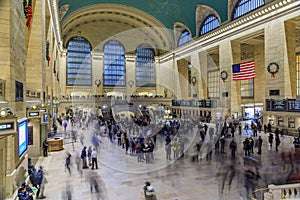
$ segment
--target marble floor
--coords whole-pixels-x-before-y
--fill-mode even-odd
[[[292,143],[294,138],[287,136],[282,137],[278,153],[274,149],[270,150],[267,141],[267,134],[263,133],[259,133],[264,140],[263,145],[262,155],[257,154],[256,148],[252,157],[252,164],[246,164],[243,155],[242,142],[246,136],[236,134],[235,139],[238,144],[238,149],[236,158],[232,159],[230,155],[229,144],[232,138],[226,138],[226,145],[225,154],[216,154],[213,150],[212,161],[206,161],[205,157],[201,160],[193,162],[191,158],[194,142],[198,140],[195,127],[194,133],[188,133],[184,136],[186,152],[185,156],[175,161],[166,161],[165,157],[164,142],[164,138],[158,137],[155,151],[153,164],[147,164],[144,162],[137,162],[137,157],[126,154],[124,149],[116,145],[116,141],[112,144],[107,137],[101,137],[102,142],[98,155],[98,161],[99,169],[95,170],[87,169],[77,170],[76,159],[80,154],[83,145],[78,141],[72,144],[69,139],[65,139],[64,150],[56,152],[51,152],[47,158],[40,157],[35,165],[42,165],[46,172],[46,178],[48,182],[45,186],[45,194],[47,199],[54,200],[67,199],[67,194],[72,194],[72,200],[91,200],[95,199],[120,200],[140,200],[145,199],[143,195],[143,188],[145,181],[149,181],[154,187],[158,200],[234,200],[247,199],[247,194],[245,186],[245,170],[249,167],[257,166],[260,173],[260,177],[256,183],[256,187],[261,188],[271,183],[286,181],[286,177],[284,173],[288,173],[282,159],[281,152],[295,151]],[[83,144],[88,147],[91,143],[92,128],[85,130],[80,130],[84,136]],[[71,174],[69,174],[64,165],[67,152],[69,152],[72,156]],[[100,187],[99,193],[90,191],[90,185],[96,180]],[[224,182],[224,188],[222,188]]]

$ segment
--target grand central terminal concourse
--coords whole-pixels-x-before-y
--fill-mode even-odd
[[[300,0],[94,0],[0,0],[0,200],[33,200],[38,199],[61,200],[300,200]]]

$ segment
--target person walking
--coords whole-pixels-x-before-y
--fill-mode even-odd
[[[89,146],[87,155],[88,157],[88,165],[91,166],[92,162],[91,155],[92,151],[92,147],[90,146]]]
[[[220,139],[221,149],[221,154],[225,154],[225,135],[222,135]]]
[[[279,135],[276,135],[275,139],[275,143],[276,147],[275,145],[276,151],[278,151],[278,147],[280,144],[280,139]]]
[[[235,158],[235,154],[237,149],[237,144],[233,138],[231,142],[230,142],[231,156],[233,158]]]
[[[95,166],[97,170],[98,169],[97,156],[97,152],[95,148],[94,148],[91,154],[92,162],[92,170],[93,170]]]
[[[258,153],[259,154],[261,154],[262,145],[263,141],[260,135],[257,141]]]
[[[171,142],[166,142],[165,147],[166,155],[166,159],[171,161],[172,160],[171,157]]]
[[[71,161],[71,155],[72,154],[68,153],[65,161],[65,166],[71,176],[71,171],[70,167]]]
[[[87,157],[86,146],[84,146],[81,153],[82,164],[82,168],[85,169],[89,168],[88,167],[87,162]]]
[[[38,171],[37,172],[37,177],[36,181],[37,181],[36,183],[38,187],[38,190],[36,195],[37,199],[43,199],[47,197],[44,194],[44,189],[46,181],[45,176],[44,178],[44,173],[43,168],[44,167],[40,166]]]
[[[270,151],[272,148],[273,140],[274,138],[272,133],[270,131],[268,139],[269,141]]]
[[[45,139],[43,143],[43,148],[42,146],[43,150],[43,156],[46,157],[48,156],[48,143],[46,139]]]

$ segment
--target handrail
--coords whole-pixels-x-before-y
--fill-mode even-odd
[[[273,200],[272,196],[271,198],[265,198],[265,194],[269,193],[269,188],[260,188],[255,190],[249,194],[249,198],[252,200]],[[258,193],[260,193],[259,196],[260,194],[260,198],[258,198]]]

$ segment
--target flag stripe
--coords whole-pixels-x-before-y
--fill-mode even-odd
[[[250,60],[252,61],[245,62],[239,63],[241,64],[236,64],[232,65],[232,68],[233,80],[247,80],[255,78],[254,60]]]

